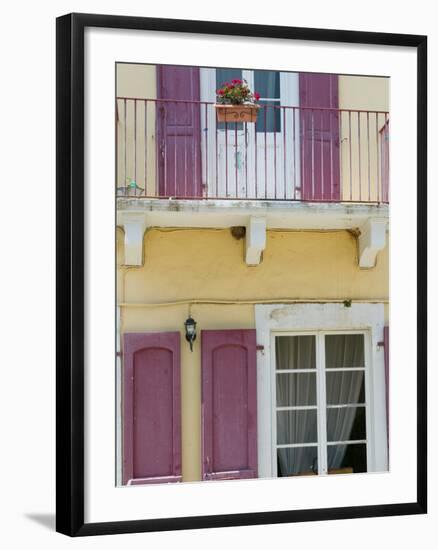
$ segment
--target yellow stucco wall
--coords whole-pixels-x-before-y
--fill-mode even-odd
[[[146,188],[149,195],[153,194],[155,183],[155,132],[156,110],[155,103],[139,101],[137,102],[118,99],[117,104],[118,117],[117,124],[118,129],[117,140],[117,187],[122,187],[130,183],[133,178],[141,188]],[[129,64],[120,64],[116,66],[117,97],[151,99],[156,98],[156,69],[155,65]]]
[[[339,75],[338,85],[339,93],[339,108],[345,108],[363,110],[376,110],[389,111],[389,91],[390,79],[385,77],[360,76],[346,75]]]
[[[388,297],[388,248],[379,254],[376,269],[362,270],[357,267],[357,240],[347,231],[318,232],[267,231],[267,244],[262,263],[256,267],[248,267],[244,261],[244,240],[235,240],[228,229],[151,229],[146,232],[144,240],[144,266],[139,268],[118,268],[118,299],[121,304],[121,333],[132,331],[181,331],[182,436],[182,455],[183,477],[185,481],[199,481],[201,473],[201,366],[200,349],[202,329],[240,328],[255,328],[254,304],[190,304],[152,306],[147,304],[197,300],[279,300],[285,299],[320,300],[348,299],[385,301]],[[183,324],[190,311],[198,323],[198,337],[192,354],[184,339]],[[118,230],[117,237],[121,261],[123,232]]]
[[[381,180],[381,163],[380,154],[381,140],[379,136],[379,131],[385,124],[386,116],[383,112],[377,113],[358,112],[359,110],[368,111],[389,111],[389,91],[390,79],[381,77],[353,76],[339,75],[339,109],[352,109],[352,112],[341,112],[340,117],[341,192],[344,200],[369,200],[378,201],[382,199]]]

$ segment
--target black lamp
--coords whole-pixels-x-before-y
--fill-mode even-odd
[[[185,322],[184,322],[186,334],[185,336],[187,341],[188,341],[190,346],[190,350],[193,351],[193,343],[196,339],[196,322],[189,314],[189,316]]]

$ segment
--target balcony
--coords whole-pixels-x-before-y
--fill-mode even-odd
[[[141,226],[229,227],[234,225],[259,226],[262,219],[264,228],[315,229],[352,229],[364,234],[375,234],[370,221],[386,228],[389,197],[389,113],[382,111],[316,108],[262,104],[256,123],[234,122],[217,122],[214,103],[204,102],[118,97],[116,101],[116,140],[117,176],[116,189],[119,224],[127,229],[132,220],[142,220]],[[378,232],[381,243],[382,228]]]
[[[389,188],[389,116],[387,112],[262,105],[256,123],[216,122],[214,103],[147,99],[117,98],[117,196],[129,197],[200,199],[279,200],[325,202],[387,203]]]

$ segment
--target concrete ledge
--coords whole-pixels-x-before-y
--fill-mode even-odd
[[[117,198],[118,224],[123,225],[118,221],[126,212],[143,214],[147,214],[148,226],[165,227],[204,227],[223,228],[241,225],[246,226],[250,217],[265,217],[267,228],[290,229],[361,229],[370,218],[382,218],[387,220],[389,215],[388,205],[384,204],[342,203],[313,203],[293,201],[245,200],[175,200],[171,199]]]
[[[143,265],[143,238],[146,227],[161,227],[222,228],[246,226],[246,245],[245,260],[248,265],[258,265],[261,260],[261,255],[266,246],[266,229],[313,230],[352,230],[358,233],[359,263],[360,268],[371,268],[375,266],[378,252],[386,246],[386,230],[388,225],[389,211],[388,205],[348,203],[313,203],[286,201],[201,200],[183,200],[132,198],[134,199],[119,198],[117,202],[117,225],[123,227],[125,232],[125,265],[139,266]]]

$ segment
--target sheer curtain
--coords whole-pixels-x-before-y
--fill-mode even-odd
[[[277,411],[277,444],[294,443],[317,443],[316,380],[315,336],[282,336],[276,338],[276,369],[290,369],[298,372],[293,374],[276,373],[277,406],[292,406],[315,405],[315,409],[302,411]],[[291,475],[310,470],[316,466],[317,448],[302,447],[293,449],[281,449],[278,454],[279,475]],[[299,369],[314,369],[315,373],[299,373]]]
[[[364,367],[364,335],[331,335],[326,337],[326,393],[327,405],[340,405],[364,403],[364,371],[343,371],[330,372],[330,368]],[[365,438],[365,409],[356,407],[327,408],[327,441],[347,441],[351,439],[353,429],[360,432],[359,439]],[[329,468],[341,468],[347,449],[347,445],[336,445],[329,455]]]
[[[281,336],[276,338],[276,370],[289,369],[295,373],[276,373],[276,407],[289,406],[314,406],[313,410],[277,411],[277,444],[315,443],[315,447],[301,447],[278,450],[278,476],[290,475],[317,470],[317,451],[316,352],[316,336]],[[365,409],[356,407],[330,408],[330,405],[364,404],[364,371],[331,371],[331,369],[339,369],[355,367],[364,367],[364,335],[330,335],[325,337],[325,370],[323,374],[326,378],[327,424],[328,441],[347,441],[359,433],[358,439],[365,438]],[[330,446],[328,469],[342,466],[347,449],[346,445]],[[310,369],[315,372],[299,373],[301,369]]]

